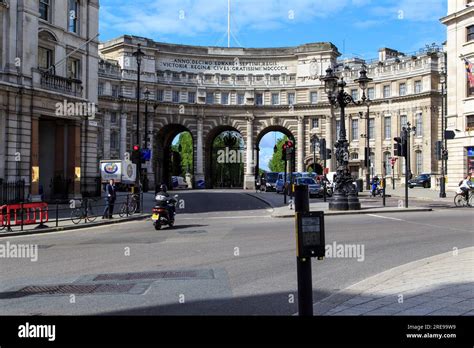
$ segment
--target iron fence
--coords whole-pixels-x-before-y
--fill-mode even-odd
[[[2,179],[0,179],[0,205],[19,203],[25,200],[25,180],[20,180],[12,182],[6,182]]]

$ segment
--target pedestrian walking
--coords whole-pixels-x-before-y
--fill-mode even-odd
[[[111,178],[106,186],[105,191],[105,203],[106,203],[102,219],[112,219],[113,216],[114,204],[116,200],[116,190],[115,181]]]

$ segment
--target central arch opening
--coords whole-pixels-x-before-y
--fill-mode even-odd
[[[245,147],[243,137],[237,129],[229,126],[219,127],[212,131],[208,137],[207,147],[208,149],[207,160],[208,166],[206,172],[206,183],[208,188],[243,188],[244,182],[244,161]]]

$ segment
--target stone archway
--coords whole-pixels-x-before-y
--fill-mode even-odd
[[[172,186],[172,181],[173,171],[171,167],[172,166],[173,156],[171,147],[173,141],[177,135],[184,132],[188,132],[191,136],[193,144],[193,159],[192,170],[195,174],[195,152],[196,145],[194,136],[190,129],[180,124],[168,124],[160,129],[156,134],[155,139],[155,149],[153,162],[155,170],[155,181],[156,185],[163,183],[167,185],[170,189]]]

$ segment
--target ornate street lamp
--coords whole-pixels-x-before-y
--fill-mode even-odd
[[[368,78],[364,67],[361,71],[359,79],[355,80],[359,85],[363,92],[362,101],[358,102],[353,99],[352,96],[344,91],[346,84],[342,76],[340,81],[332,68],[327,68],[325,77],[320,78],[324,83],[326,93],[332,106],[339,108],[341,117],[339,138],[335,145],[335,152],[337,163],[337,170],[334,178],[335,188],[334,199],[329,204],[329,210],[360,210],[361,206],[356,193],[356,188],[353,184],[353,180],[348,167],[349,161],[349,153],[348,149],[349,143],[346,136],[345,117],[345,108],[352,103],[356,105],[365,105],[367,99],[365,95],[365,91],[372,79]]]
[[[447,127],[447,120],[446,113],[447,109],[446,100],[446,93],[447,75],[445,69],[443,68],[440,74],[440,82],[442,87],[441,96],[441,130],[443,149],[442,149],[441,172],[440,192],[439,197],[442,198],[446,198],[446,183],[447,161],[447,140],[445,134]]]
[[[149,99],[151,92],[150,92],[147,87],[144,93],[145,99],[145,132],[144,143],[145,141],[144,148],[147,149],[148,149],[148,137],[149,139],[148,130],[148,105]]]

